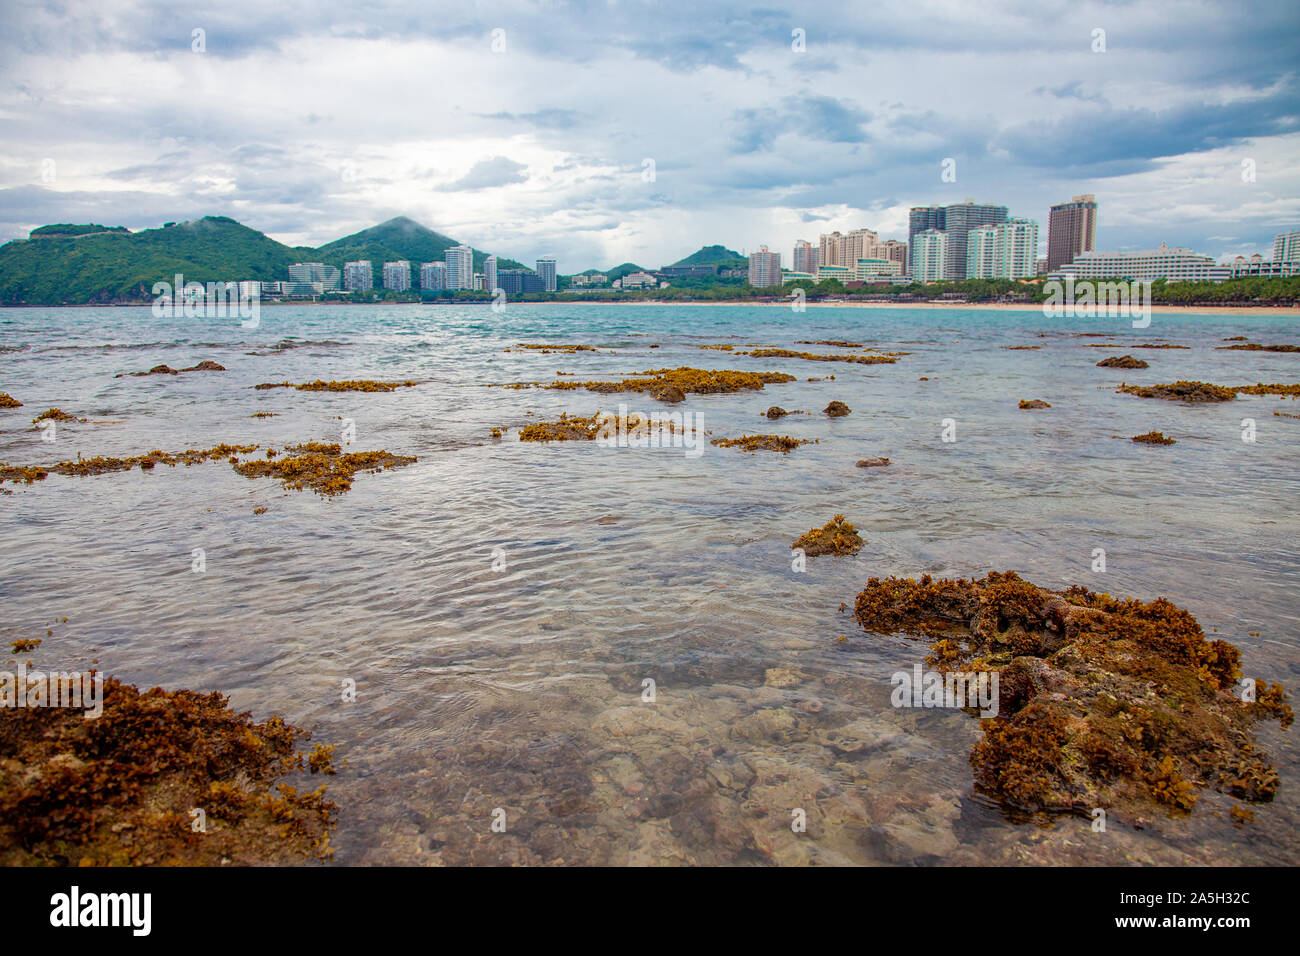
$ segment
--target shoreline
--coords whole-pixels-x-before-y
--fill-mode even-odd
[[[885,302],[832,301],[806,303],[806,308],[883,308],[887,309],[1043,311],[1042,303],[995,303]],[[745,299],[708,301],[639,300],[605,300],[576,299],[511,303],[515,305],[542,306],[661,306],[694,307],[753,306],[789,309],[791,303],[782,300],[772,301]],[[1152,314],[1259,315],[1300,316],[1300,305],[1286,306],[1216,306],[1153,304],[1149,307]],[[491,301],[457,302],[345,302],[327,301],[274,301],[260,302],[258,307],[304,306],[308,305],[334,307],[353,306],[491,306]],[[1,308],[58,309],[113,308],[152,308],[152,303],[84,303],[53,305],[24,305],[4,304]],[[1052,318],[1090,318],[1109,317],[1099,311],[1097,315],[1048,316]]]

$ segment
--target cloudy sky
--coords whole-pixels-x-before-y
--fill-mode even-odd
[[[632,261],[655,268],[714,242],[744,251],[766,244],[788,256],[794,240],[863,226],[905,240],[908,206],[975,198],[1039,221],[1044,249],[1048,206],[1087,191],[1098,197],[1100,249],[1152,248],[1163,241],[1217,256],[1270,251],[1273,234],[1300,222],[1300,2],[1236,3],[922,0],[753,6],[728,0],[446,2],[224,0],[220,3],[0,0],[0,242],[48,222],[94,222],[140,228],[211,214],[229,215],[286,243],[316,245],[399,214],[484,249],[525,261],[554,254],[562,273]],[[943,181],[944,160],[955,160],[955,182]]]

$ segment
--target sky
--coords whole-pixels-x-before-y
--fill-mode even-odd
[[[866,226],[886,238],[906,239],[908,207],[976,199],[1038,221],[1045,255],[1048,207],[1089,192],[1099,201],[1098,249],[1127,250],[1179,245],[1217,258],[1270,251],[1275,233],[1300,227],[1300,2],[1132,2],[923,0],[756,6],[724,0],[409,3],[368,0],[165,2],[0,0],[0,241],[22,237],[41,223],[92,222],[138,229],[209,215],[227,215],[290,245],[319,245],[400,214],[484,250],[526,262],[554,255],[561,274],[631,262],[655,269],[714,242],[745,253],[765,244],[789,262],[794,241]]]

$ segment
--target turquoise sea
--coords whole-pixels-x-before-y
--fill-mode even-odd
[[[25,405],[0,411],[0,462],[21,465],[248,442],[278,448],[303,440],[338,441],[350,419],[356,448],[419,456],[415,465],[358,479],[350,493],[330,499],[239,476],[226,462],[6,486],[0,505],[0,641],[45,637],[32,664],[73,670],[90,662],[135,685],[221,691],[260,718],[280,712],[338,750],[328,793],[341,809],[334,864],[400,863],[1294,864],[1300,861],[1300,780],[1296,732],[1261,723],[1258,738],[1283,777],[1280,795],[1245,828],[1230,824],[1228,798],[1206,791],[1190,818],[1118,822],[1095,834],[1086,819],[1017,823],[973,789],[968,757],[979,721],[960,712],[892,708],[890,675],[924,656],[922,643],[865,634],[841,607],[874,575],[972,576],[1009,568],[1045,588],[1082,584],[1111,594],[1169,598],[1244,651],[1245,672],[1300,689],[1299,403],[1270,397],[1195,406],[1115,394],[1117,385],[1194,379],[1225,385],[1300,381],[1300,354],[1219,350],[1229,337],[1300,345],[1295,316],[1157,314],[1139,331],[1126,318],[1062,319],[1013,310],[571,304],[527,306],[265,306],[255,330],[228,319],[156,318],[148,308],[0,309],[0,387]],[[663,409],[646,396],[488,387],[573,373],[584,379],[681,366],[787,371],[800,379],[755,393],[691,396],[684,404],[715,437],[768,431],[817,440],[786,455],[707,446],[703,452],[518,442],[517,427],[565,413]],[[904,354],[892,366],[764,359],[699,348],[706,343],[842,351],[797,341],[840,338]],[[868,544],[856,558],[813,557],[803,574],[791,569],[792,540],[839,512],[857,524]],[[392,393],[311,393],[252,385],[318,379],[418,380]],[[88,420],[58,425],[50,443],[31,419],[51,406]],[[162,363],[181,369],[209,359],[228,371],[122,378]],[[506,349],[536,342],[581,343],[599,351],[566,354]],[[1101,358],[1128,353],[1151,362],[1148,370],[1098,369]],[[1178,441],[1164,448],[1127,440],[1155,428]],[[813,412],[770,423],[761,413],[772,404]],[[853,410],[837,420],[820,413],[831,399]],[[854,467],[874,455],[892,459],[889,468]],[[1020,399],[1045,399],[1052,408],[1021,411]],[[794,811],[805,812],[807,833],[791,832]],[[1242,441],[1244,418],[1255,420],[1256,442]],[[941,441],[944,419],[954,420],[957,441]],[[505,833],[490,829],[495,809],[505,810]],[[1095,548],[1106,550],[1106,572],[1093,571]],[[339,694],[346,679],[357,682],[355,703]]]

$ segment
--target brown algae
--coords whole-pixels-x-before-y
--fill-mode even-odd
[[[843,362],[859,364],[894,364],[898,359],[893,355],[848,355],[818,354],[781,348],[759,348],[742,354],[758,358],[792,358],[811,361],[830,362]]]
[[[81,710],[67,707],[0,708],[0,734],[6,759],[0,762],[0,865],[218,865],[283,864],[330,856],[329,835],[338,808],[324,797],[324,788],[302,793],[277,780],[304,769],[304,757],[296,748],[310,735],[274,716],[261,723],[230,709],[225,695],[154,689],[145,692],[111,677],[103,680],[103,714],[87,721]],[[310,771],[324,769],[313,751]]]
[[[1131,394],[1144,398],[1152,398],[1193,403],[1230,401],[1236,398],[1236,390],[1203,382],[1181,380],[1173,383],[1148,386],[1132,386],[1122,383],[1117,393]]]
[[[833,400],[823,409],[823,413],[831,417],[843,417],[849,415],[851,410],[846,403],[838,400]]]
[[[308,442],[289,447],[280,452],[270,449],[266,460],[232,461],[236,472],[248,478],[269,477],[279,478],[287,490],[311,490],[324,497],[343,494],[351,489],[354,478],[360,472],[377,473],[417,462],[417,457],[395,455],[385,450],[349,453],[344,453],[338,443]]]
[[[1141,435],[1133,436],[1130,440],[1137,443],[1142,443],[1160,445],[1173,445],[1177,440],[1164,436],[1160,431],[1152,431]]]
[[[411,380],[396,382],[390,382],[370,380],[346,380],[332,381],[317,380],[309,383],[294,384],[286,381],[278,383],[263,383],[251,387],[257,390],[265,390],[277,388],[290,388],[306,391],[350,392],[390,392],[403,387],[413,387],[419,383]]]
[[[1042,400],[1028,400],[1020,399],[1018,407],[1021,409],[1026,410],[1050,408],[1050,404]]]
[[[1131,369],[1145,369],[1150,367],[1148,362],[1137,359],[1130,355],[1113,356],[1096,363],[1097,367]]]
[[[865,543],[855,526],[841,514],[837,514],[826,524],[819,528],[814,527],[796,539],[791,546],[792,550],[801,548],[806,556],[832,555],[855,555],[861,550]]]
[[[22,407],[23,403],[14,398],[6,392],[0,392],[0,408],[15,408]]]
[[[934,642],[926,662],[944,673],[996,672],[999,678],[997,715],[981,721],[983,736],[970,755],[977,787],[1016,811],[1089,814],[1096,808],[1109,808],[1138,817],[1158,807],[1171,814],[1191,810],[1200,790],[1210,786],[1247,802],[1269,802],[1279,787],[1279,776],[1267,757],[1255,748],[1249,730],[1256,721],[1275,718],[1286,728],[1294,718],[1281,686],[1261,681],[1250,703],[1233,694],[1241,675],[1239,649],[1222,640],[1207,640],[1194,616],[1166,600],[1119,599],[1077,586],[1058,592],[1037,587],[1010,572],[993,572],[981,580],[872,578],[855,600],[855,617],[866,632],[917,635]]]
[[[801,439],[768,434],[744,435],[738,438],[716,438],[711,440],[711,444],[720,447],[737,447],[747,452],[753,452],[759,450],[767,450],[776,451],[787,454],[792,450],[804,444],[814,443],[818,440]]]

